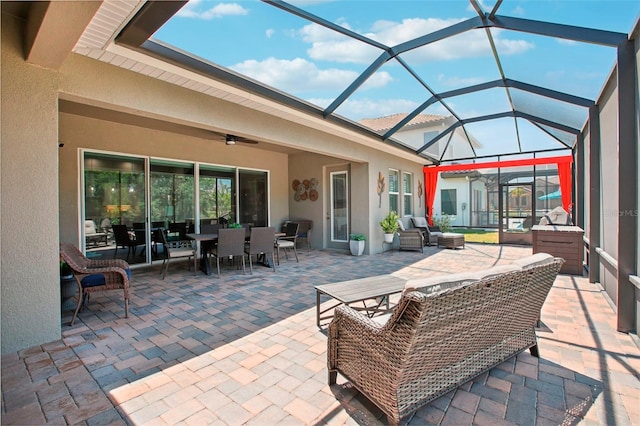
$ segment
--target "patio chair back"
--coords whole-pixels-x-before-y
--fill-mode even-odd
[[[170,259],[179,258],[193,258],[194,268],[194,277],[196,274],[196,258],[197,260],[195,245],[193,242],[187,241],[175,241],[169,242],[166,235],[166,230],[161,228],[157,232],[159,242],[163,247],[163,262],[161,270],[162,275],[162,279],[164,279],[169,265]]]
[[[249,256],[250,270],[252,274],[252,255],[257,255],[264,254],[265,257],[270,255],[272,268],[275,272],[274,246],[275,234],[275,227],[253,227],[251,229],[249,246],[246,248],[245,253]]]
[[[211,251],[212,255],[216,258],[218,277],[220,277],[220,258],[241,256],[242,259],[243,273],[245,273],[244,247],[246,231],[244,228],[224,228],[218,230],[218,242],[216,247]]]

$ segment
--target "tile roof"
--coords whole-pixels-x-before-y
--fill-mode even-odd
[[[374,118],[366,118],[359,121],[358,123],[363,125],[375,131],[389,130],[406,117],[409,113],[399,113],[382,117]],[[405,127],[423,125],[427,124],[431,125],[436,124],[448,118],[447,116],[428,114],[419,114],[410,121]]]

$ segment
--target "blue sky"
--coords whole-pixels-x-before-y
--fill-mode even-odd
[[[157,39],[323,107],[327,106],[380,54],[380,50],[336,33],[258,1],[221,2],[217,1],[191,0],[182,10],[153,36]],[[615,61],[615,49],[559,40],[522,33],[491,29],[506,77],[592,99],[596,98]],[[437,1],[309,1],[290,2],[310,12],[387,45],[395,45],[477,15],[466,0]],[[474,30],[410,52],[401,56],[435,92],[441,92],[498,79],[499,74],[484,30]],[[530,1],[504,0],[497,14],[628,33],[640,14],[640,1]],[[411,111],[431,95],[396,62],[390,60],[335,112],[355,121],[361,119]],[[447,103],[460,115],[466,117],[505,110],[508,106],[505,95],[485,93],[483,98],[473,96],[448,99]],[[450,114],[439,104],[423,112],[438,114]],[[533,107],[549,113],[549,106],[539,102]],[[490,11],[494,2],[482,2],[484,10]],[[535,102],[522,96],[524,102]]]

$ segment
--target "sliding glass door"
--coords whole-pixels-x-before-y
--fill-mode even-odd
[[[113,231],[113,225],[125,225],[127,229],[131,231],[130,238],[135,241],[134,223],[144,223],[146,215],[145,170],[144,159],[86,152],[84,159],[84,232],[85,248],[88,255],[94,257],[103,257],[106,250],[112,250],[115,258],[116,240]],[[117,257],[128,258],[129,263],[144,263],[147,259],[143,256],[146,243],[146,238],[131,250],[127,247],[117,251]]]
[[[240,190],[239,203],[239,222],[262,227],[268,225],[268,217],[267,213],[268,195],[267,190],[268,186],[267,177],[267,173],[262,171],[239,170],[239,186]]]
[[[96,258],[122,258],[132,264],[149,262],[163,258],[162,245],[158,243],[158,232],[162,229],[168,230],[169,238],[185,239],[187,233],[199,231],[200,227],[195,225],[218,223],[224,225],[235,222],[244,223],[254,226],[269,226],[269,214],[268,172],[165,159],[160,159],[85,151],[83,155],[83,176],[84,190],[81,209],[84,213],[84,224],[81,234],[86,254]]]
[[[199,176],[200,224],[225,224],[236,222],[236,200],[235,169],[210,166],[200,164]]]

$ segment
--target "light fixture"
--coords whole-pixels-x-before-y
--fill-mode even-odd
[[[235,145],[237,141],[237,139],[235,136],[231,135],[226,135],[225,141],[226,145]]]

